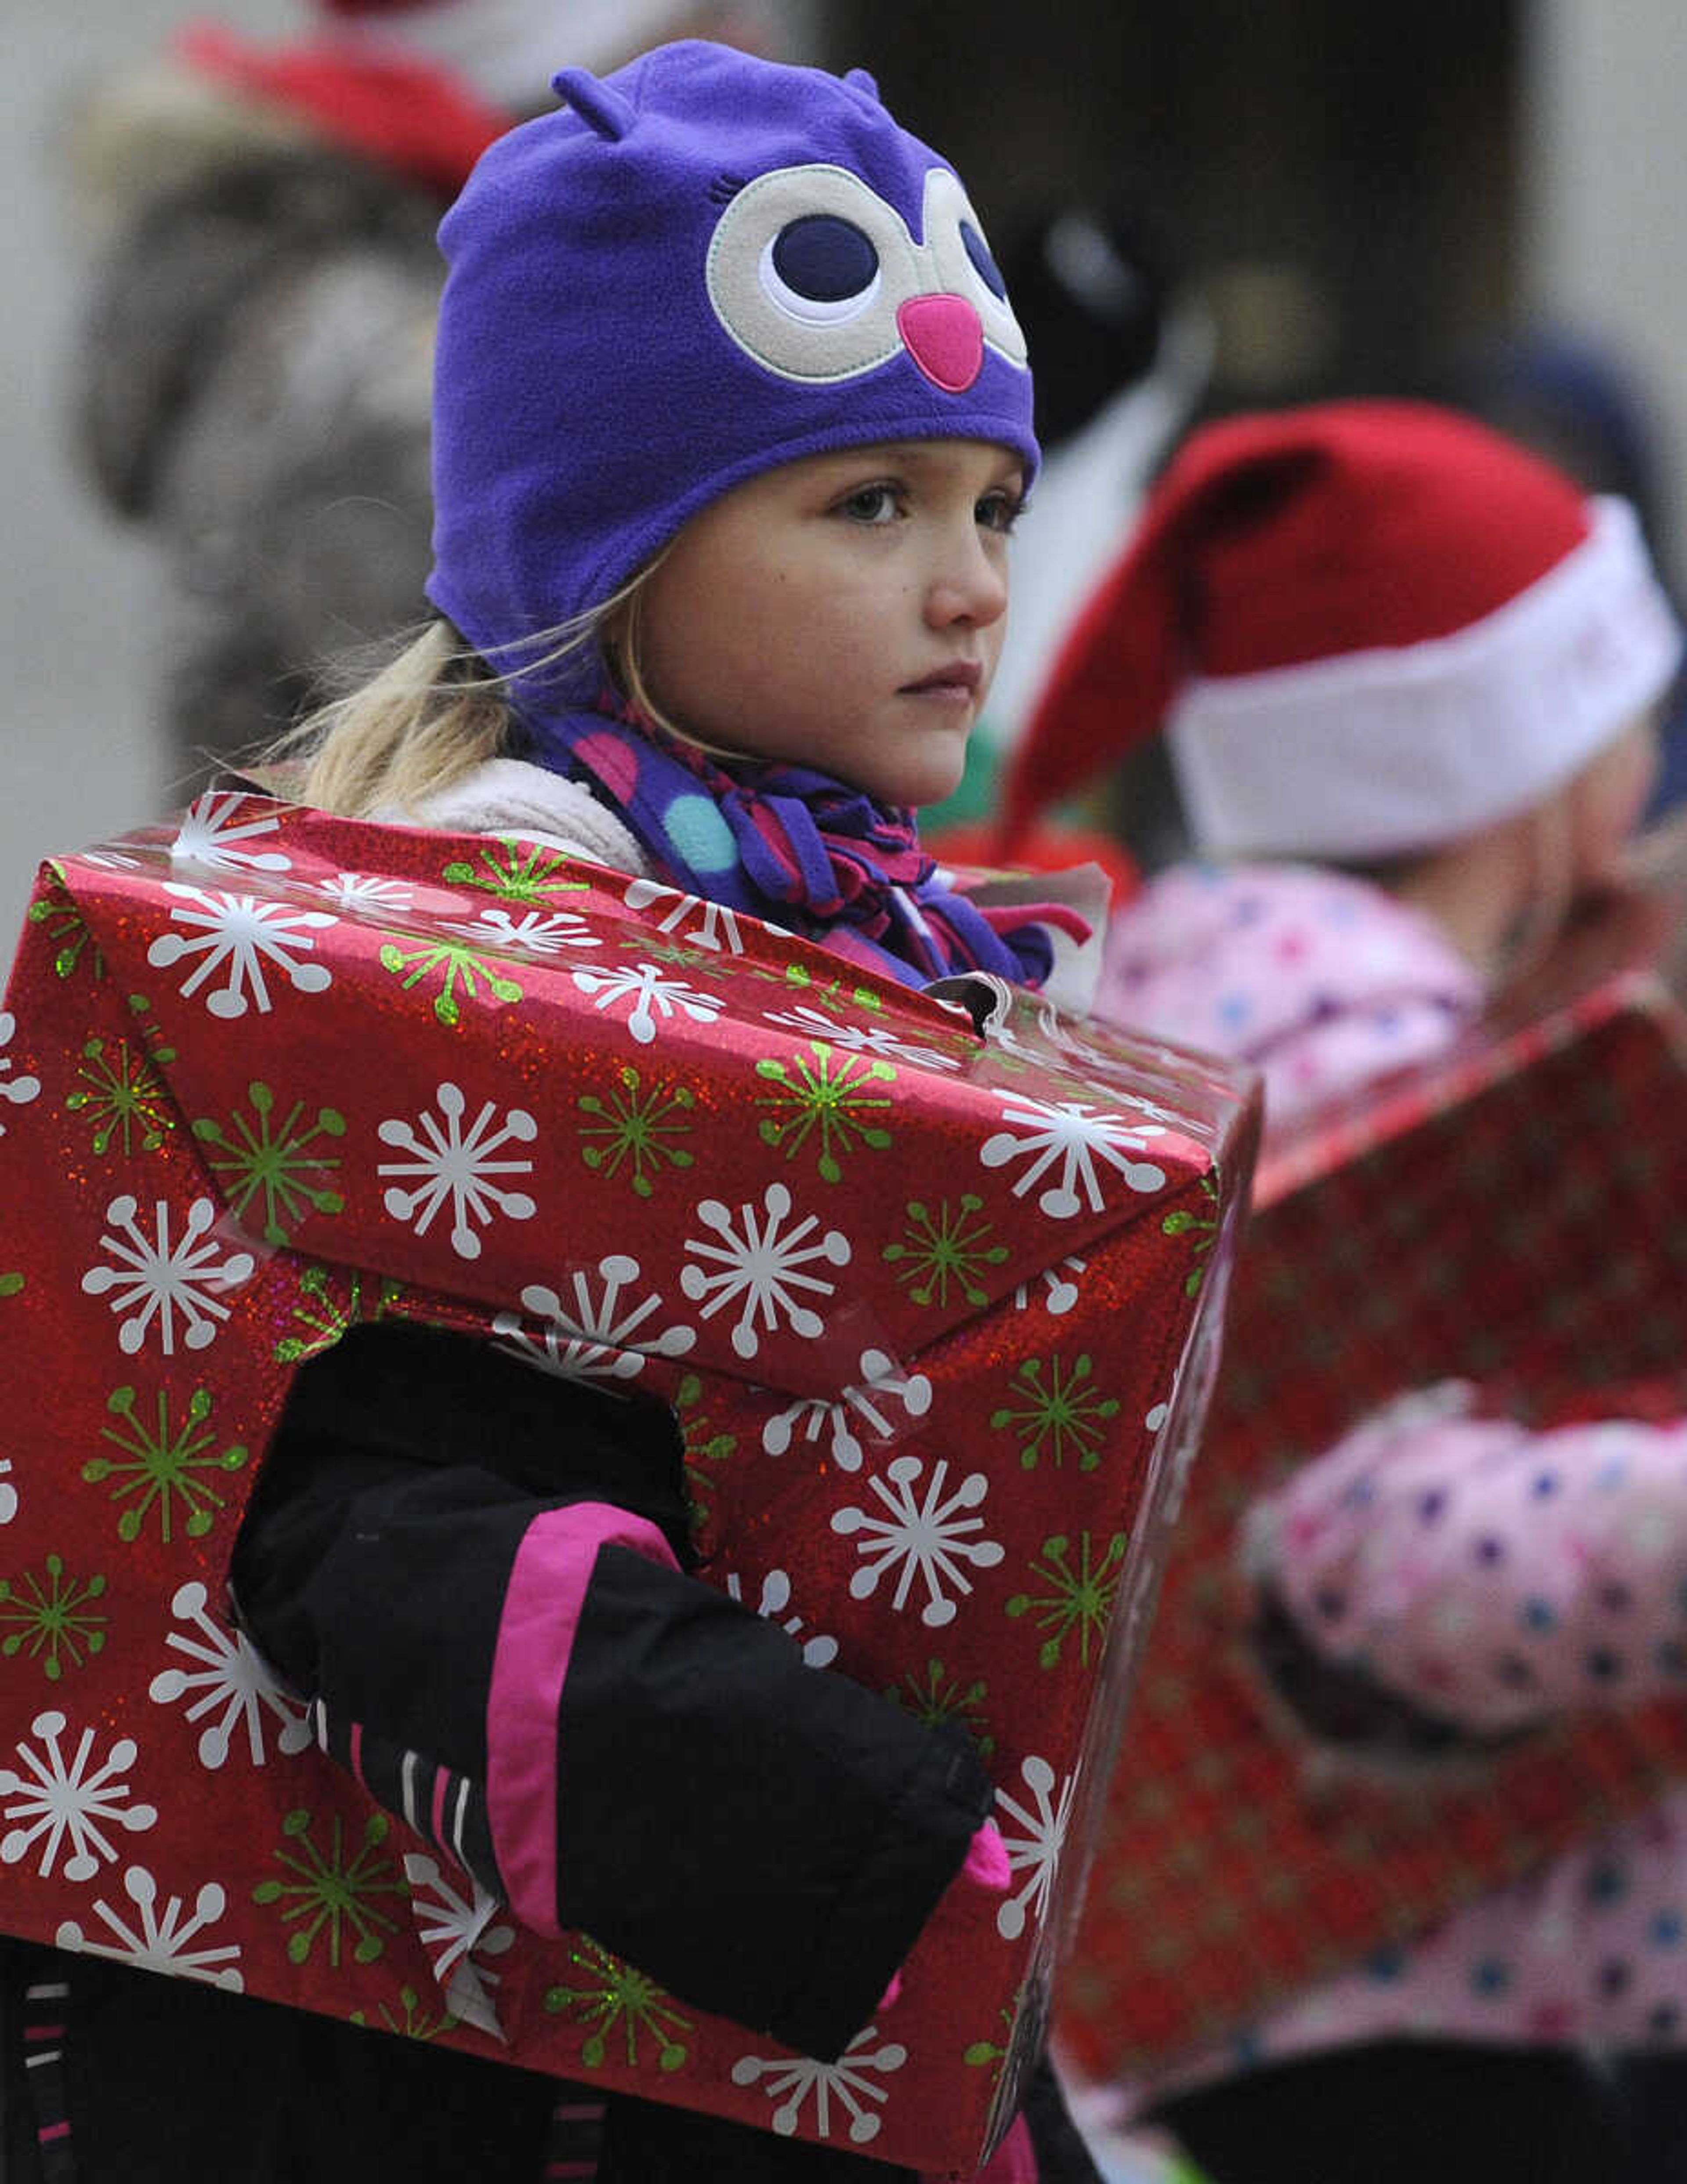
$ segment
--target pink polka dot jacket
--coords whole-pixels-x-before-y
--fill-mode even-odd
[[[1601,1421],[1537,1431],[1482,1412],[1478,1390],[1409,1390],[1254,1507],[1244,1527],[1245,1563],[1259,1589],[1261,1667],[1307,1737],[1309,1761],[1339,1783],[1343,1768],[1470,1766],[1485,1747],[1584,1709],[1627,1707],[1687,1684],[1687,1424]],[[1267,1130],[1443,1049],[1482,1009],[1484,986],[1432,922],[1363,882],[1305,866],[1187,867],[1162,874],[1114,919],[1097,1011],[1182,1041],[1250,1060],[1265,1074]],[[1400,2034],[1625,2047],[1687,2041],[1687,1789],[1640,1817],[1278,2009],[1223,2051],[1199,2058],[1181,2077],[1207,2077],[1252,2060]]]

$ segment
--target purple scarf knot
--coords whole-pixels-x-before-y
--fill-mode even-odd
[[[614,806],[659,870],[688,891],[792,930],[857,962],[916,986],[950,973],[978,969],[1034,987],[1044,983],[1052,966],[1051,923],[1081,939],[1089,928],[1063,905],[983,909],[939,882],[934,861],[921,849],[913,811],[879,803],[863,792],[805,766],[750,761],[730,771],[708,751],[652,726],[607,697],[591,712],[523,716],[530,756],[554,771],[584,782]]]

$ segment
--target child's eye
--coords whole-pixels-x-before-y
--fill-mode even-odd
[[[855,488],[836,504],[837,512],[857,522],[872,525],[887,524],[894,521],[901,511],[902,498],[899,488],[891,482],[879,482]]]
[[[1005,488],[986,494],[976,505],[975,516],[981,527],[1005,535],[1011,532],[1022,512],[1024,504],[1022,495]]]

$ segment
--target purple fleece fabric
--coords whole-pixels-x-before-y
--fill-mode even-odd
[[[700,41],[660,47],[601,81],[571,69],[556,80],[568,106],[515,129],[485,153],[440,231],[449,270],[440,315],[434,410],[436,527],[429,598],[503,671],[521,665],[522,642],[599,605],[695,512],[735,485],[793,458],[882,440],[962,436],[1008,445],[1034,471],[1038,459],[1024,345],[974,213],[951,169],[890,117],[867,78],[771,64]],[[593,657],[511,694],[530,717],[594,695],[601,670]]]

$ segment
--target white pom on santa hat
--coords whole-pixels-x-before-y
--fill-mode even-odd
[[[1193,435],[1150,496],[1132,543],[1077,617],[1009,776],[1004,847],[1043,809],[1163,731],[1195,843],[1208,853],[1367,860],[1456,841],[1540,800],[1572,777],[1668,688],[1681,660],[1683,636],[1626,503],[1586,498],[1555,468],[1473,421],[1424,404],[1356,401],[1227,420]]]
[[[400,51],[422,57],[459,75],[488,102],[516,112],[542,110],[550,103],[551,78],[565,65],[598,70],[615,66],[680,29],[700,12],[699,0],[315,0],[332,36],[367,48]]]

